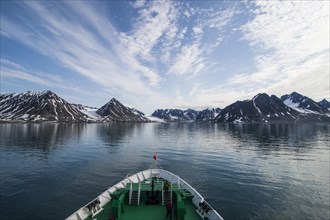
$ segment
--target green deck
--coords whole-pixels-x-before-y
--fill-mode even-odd
[[[114,212],[118,211],[118,208],[114,208],[119,206],[123,208],[123,211],[119,211],[119,215],[116,220],[160,220],[166,220],[171,219],[166,217],[167,210],[166,207],[161,205],[162,198],[162,194],[161,192],[162,188],[161,179],[157,180],[155,178],[155,191],[160,190],[159,194],[157,198],[161,203],[158,205],[146,205],[147,198],[146,191],[150,191],[151,188],[150,183],[141,183],[141,190],[140,205],[129,205],[129,194],[130,184],[127,185],[125,189],[118,194],[118,198],[113,200],[107,204],[102,207],[103,209],[102,211],[93,217],[90,215],[86,220],[109,220],[113,216],[118,215]],[[178,219],[180,214],[184,216],[179,219],[182,220],[200,220],[202,219],[196,212],[197,207],[192,203],[192,195],[188,192],[182,189],[179,189],[177,185],[172,185],[172,198],[173,204],[172,219],[174,220]],[[137,189],[138,184],[133,184],[133,189]]]

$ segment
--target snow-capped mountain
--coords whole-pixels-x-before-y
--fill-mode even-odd
[[[46,91],[42,92],[32,92],[20,93],[4,94],[0,95],[0,121],[32,121],[39,122],[46,121],[69,122],[104,122],[108,121],[115,122],[146,122],[150,120],[145,117],[143,113],[133,108],[126,107],[117,100],[113,99],[109,102],[99,109],[92,107],[84,106],[80,104],[71,104],[50,91]]]
[[[325,99],[318,103],[307,97],[294,92],[289,95],[284,95],[280,99],[274,95],[270,96],[264,93],[257,95],[250,100],[238,101],[222,109],[218,108],[214,109],[206,109],[202,111],[198,111],[191,109],[184,110],[176,109],[157,109],[149,119],[142,112],[130,107],[125,106],[114,98],[99,109],[78,104],[70,104],[49,90],[42,92],[28,92],[22,93],[0,94],[0,122],[9,121],[29,121],[40,122],[45,121],[68,122],[143,122],[158,121],[171,121],[222,122],[259,122],[282,121],[305,121],[330,122],[330,103]]]
[[[30,92],[5,94],[0,95],[0,120],[5,121],[47,121],[70,122],[88,122],[92,120],[91,118],[81,112],[75,107],[70,104],[63,99],[58,96],[54,93],[50,91],[38,92]]]
[[[330,112],[330,102],[325,99],[324,99],[321,101],[317,103],[322,106],[324,108],[329,110]]]
[[[166,121],[194,121],[199,113],[200,112],[192,109],[183,110],[179,109],[158,109],[153,112],[152,116],[155,117],[162,119]]]
[[[96,111],[96,114],[101,116],[103,117],[102,121],[125,122],[146,122],[151,121],[140,111],[136,110],[136,109],[125,106],[113,97],[109,102]]]
[[[282,102],[279,98],[274,95],[270,96],[264,93],[256,95],[252,100],[238,101],[226,107],[218,114],[214,120],[214,122],[257,122],[280,121],[296,121],[299,117],[299,112],[289,107]]]
[[[220,113],[221,109],[219,108],[208,108],[206,109],[205,109],[201,111],[200,111],[195,120],[197,122],[207,122],[211,121]]]
[[[281,98],[282,101],[288,106],[294,109],[299,112],[307,114],[309,113],[316,114],[324,114],[329,113],[329,110],[313,100],[308,97],[302,95],[296,92],[292,92],[294,93],[283,95]]]

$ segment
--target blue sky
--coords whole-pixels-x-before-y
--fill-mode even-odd
[[[329,1],[162,1],[31,1],[1,1],[1,93],[51,90],[70,102],[100,107],[114,97],[123,103],[149,114],[158,108],[189,108],[223,107],[236,101],[252,98],[256,94],[262,92],[279,96],[296,91],[319,101],[324,98],[329,99]]]

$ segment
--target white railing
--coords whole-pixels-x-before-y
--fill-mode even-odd
[[[140,202],[141,186],[141,183],[139,183],[138,194],[138,206]]]
[[[186,182],[178,176],[168,171],[161,169],[157,169],[152,172],[159,172],[160,177],[161,177],[175,183],[175,182],[181,185],[182,187],[183,188],[188,190],[193,196],[193,202],[197,208],[198,206],[199,208],[199,204],[202,200],[203,201],[207,204],[207,206],[211,208],[211,209],[208,213],[207,217],[211,220],[223,220],[223,218],[213,209],[211,205],[207,203],[203,197],[191,186]]]
[[[115,185],[109,188],[99,196],[100,200],[100,206],[102,207],[106,204],[112,200],[109,197],[109,195],[119,189],[123,189],[129,182],[131,183],[130,190],[130,202],[131,204],[132,183],[138,183],[150,178],[155,177],[160,177],[165,179],[173,183],[178,183],[179,188],[183,188],[188,190],[193,196],[193,202],[197,208],[202,200],[212,209],[208,213],[207,217],[211,220],[224,220],[204,199],[195,189],[182,179],[178,176],[168,171],[161,169],[148,169],[127,177]],[[66,219],[69,220],[78,220],[87,218],[91,214],[86,207],[90,202],[75,212]],[[137,178],[140,177],[142,176],[144,178]],[[172,186],[171,191],[172,193]]]
[[[133,183],[131,183],[130,186],[129,199],[129,205],[131,205],[132,195],[133,189],[133,185],[132,187]]]
[[[162,204],[164,207],[164,183],[162,180]]]

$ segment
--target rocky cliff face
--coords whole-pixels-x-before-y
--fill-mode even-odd
[[[219,108],[208,108],[206,109],[205,109],[201,111],[200,111],[195,120],[197,122],[209,122],[213,120],[221,111],[221,109]]]

